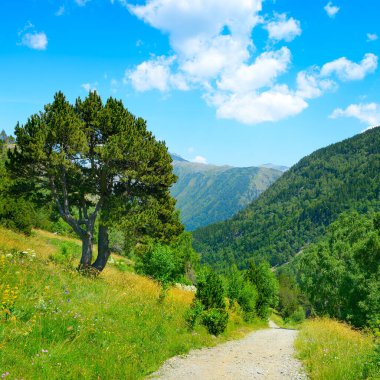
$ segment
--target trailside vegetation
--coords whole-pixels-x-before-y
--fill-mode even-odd
[[[245,209],[227,221],[211,225],[194,231],[194,247],[201,255],[202,262],[212,266],[219,270],[223,270],[233,263],[237,264],[239,268],[247,268],[251,259],[259,260],[264,258],[273,266],[284,263],[299,252],[308,244],[315,241],[324,234],[327,228],[342,212],[353,210],[363,213],[380,210],[380,128],[377,127],[346,140],[319,150],[304,158],[289,170]]]
[[[348,322],[353,325],[359,327],[369,326],[378,331],[380,327],[380,213],[368,215],[361,215],[356,212],[343,213],[328,229],[326,235],[315,244],[311,244],[297,257],[289,265],[288,272],[293,271],[301,289],[308,299],[312,314],[320,316],[328,316]]]
[[[164,142],[157,141],[147,129],[145,120],[135,117],[126,109],[121,101],[110,98],[104,104],[96,92],[92,92],[83,100],[78,98],[74,105],[70,104],[62,93],[58,91],[52,103],[46,105],[40,113],[31,116],[25,124],[15,126],[16,148],[8,152],[9,158],[8,168],[13,177],[23,181],[24,191],[46,198],[53,199],[61,217],[72,229],[82,241],[81,269],[93,268],[97,271],[103,270],[110,255],[109,236],[109,227],[116,224],[128,232],[129,237],[138,242],[140,238],[148,235],[157,241],[167,243],[182,232],[183,228],[174,209],[175,203],[168,190],[177,178],[172,172],[171,159]],[[98,221],[98,253],[94,263],[92,257],[97,219]]]

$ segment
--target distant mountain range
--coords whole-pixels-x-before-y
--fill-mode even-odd
[[[325,233],[327,227],[344,211],[356,210],[360,213],[380,211],[380,126],[366,132],[319,150],[304,158],[288,170],[257,199],[229,220],[196,230],[193,234],[195,248],[201,253],[202,261],[220,269],[225,268],[232,263],[236,263],[241,267],[247,267],[250,259],[268,259],[273,266],[287,261],[309,243],[315,241]]]
[[[276,180],[282,175],[282,171],[275,169],[263,167],[247,167],[243,168],[228,166],[220,166],[196,163],[190,162],[175,154],[171,154],[173,161],[174,172],[178,177],[177,183],[173,186],[171,191],[177,202],[177,207],[181,213],[181,219],[187,230],[192,230],[213,223],[225,220],[229,218],[249,204],[252,200],[256,198]]]

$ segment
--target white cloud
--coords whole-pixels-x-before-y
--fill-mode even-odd
[[[65,12],[65,8],[62,4],[62,7],[61,5],[55,13],[55,15],[59,17],[60,16],[62,16]]]
[[[98,83],[96,82],[94,83],[85,83],[81,84],[81,87],[87,92],[93,91],[97,91],[97,89]]]
[[[217,82],[218,89],[231,91],[237,93],[245,93],[264,87],[268,87],[272,86],[276,78],[282,73],[286,72],[291,61],[291,54],[289,48],[284,47],[277,51],[266,52],[257,57],[254,63],[250,65],[242,64],[235,70],[229,71],[223,74],[220,81]]]
[[[346,109],[339,108],[334,110],[329,117],[335,119],[339,117],[352,117],[357,119],[361,122],[365,124],[370,127],[374,127],[380,125],[380,105],[376,103],[369,103],[365,104],[353,104],[349,105]]]
[[[126,71],[123,82],[131,84],[137,91],[157,90],[161,91],[197,89],[201,91],[203,99],[211,106],[216,108],[217,117],[231,119],[250,125],[269,121],[274,122],[298,114],[308,107],[307,100],[321,96],[325,92],[339,85],[332,79],[333,75],[342,80],[357,80],[374,71],[377,66],[377,56],[368,53],[361,62],[356,63],[343,58],[325,64],[322,68],[314,67],[298,73],[294,90],[280,83],[280,76],[288,72],[292,62],[292,56],[289,48],[273,49],[261,53],[256,51],[252,37],[252,29],[264,21],[260,15],[262,0],[239,0],[231,1],[209,0],[147,0],[143,5],[127,5],[129,11],[148,24],[167,34],[172,52],[170,56],[153,57]],[[268,31],[269,39],[290,41],[302,33],[300,22],[283,14],[277,14],[265,27]],[[329,3],[327,9],[334,8],[336,12],[340,9]],[[118,0],[124,5],[124,1]]]
[[[295,115],[303,111],[308,105],[303,99],[290,91],[287,86],[277,86],[270,90],[258,94],[254,92],[243,94],[237,94],[223,95],[217,94],[208,97],[208,102],[217,107],[217,117],[225,119],[235,119],[244,124],[256,124],[264,122],[275,122]]]
[[[319,97],[327,90],[334,88],[337,84],[333,81],[328,79],[321,79],[318,68],[314,68],[310,72],[304,71],[299,72],[296,79],[297,85],[297,89],[296,94],[300,97],[306,99],[311,99]]]
[[[300,22],[291,17],[288,20],[286,14],[276,14],[275,19],[267,24],[265,27],[269,34],[269,38],[277,41],[284,40],[288,42],[291,41],[302,33]]]
[[[373,33],[367,33],[367,42],[370,42],[378,40],[378,35]]]
[[[177,58],[174,56],[168,58],[161,56],[161,57],[157,57],[149,61],[146,61],[140,64],[133,70],[127,70],[124,78],[124,82],[131,82],[133,87],[138,91],[145,91],[155,89],[165,92],[171,89],[187,90],[188,86],[184,77],[180,74],[171,74],[171,67]]]
[[[331,1],[324,7],[324,9],[329,17],[332,18],[334,18],[337,13],[339,12],[340,8],[337,6],[333,5]]]
[[[22,36],[21,43],[23,45],[35,50],[46,50],[48,44],[48,40],[46,34],[43,32],[32,32],[30,33],[26,33]]]
[[[344,57],[338,59],[331,62],[327,63],[322,67],[321,71],[321,75],[326,77],[331,75],[336,74],[338,78],[344,81],[356,80],[360,80],[364,78],[367,74],[373,73],[377,68],[378,61],[378,57],[371,53],[367,53],[359,64],[351,61]]]
[[[205,157],[199,155],[195,157],[192,161],[192,162],[196,163],[207,164],[207,161]]]
[[[90,1],[92,0],[75,0],[75,3],[79,6],[83,7],[84,6]]]

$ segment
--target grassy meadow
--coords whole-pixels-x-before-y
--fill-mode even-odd
[[[376,351],[373,337],[362,332],[351,328],[348,324],[325,318],[327,319],[315,319],[304,322],[296,341],[296,348],[299,357],[303,362],[309,377],[313,380],[339,380],[380,379],[380,352]]]
[[[121,257],[113,256],[113,265],[109,264],[99,278],[94,279],[83,277],[74,270],[81,245],[77,240],[59,236],[43,231],[36,231],[29,237],[0,228],[0,296],[2,304],[0,311],[0,376],[16,379],[138,379],[154,371],[169,357],[186,352],[193,348],[215,344],[227,339],[240,337],[249,330],[264,327],[265,323],[259,321],[251,325],[245,324],[240,316],[232,315],[226,332],[217,338],[210,336],[202,326],[197,327],[194,332],[188,332],[183,317],[193,298],[193,294],[176,288],[171,289],[163,302],[158,302],[160,290],[155,282],[147,278],[134,274],[128,262]]]

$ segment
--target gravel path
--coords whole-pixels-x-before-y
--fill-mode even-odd
[[[153,379],[184,380],[206,380],[229,379],[237,380],[248,379],[286,379],[303,380],[308,378],[302,372],[301,364],[293,356],[294,352],[293,343],[298,331],[278,328],[274,323],[270,321],[270,328],[254,332],[240,340],[227,342],[214,347],[191,351],[188,355],[170,358],[159,370],[148,378]]]

